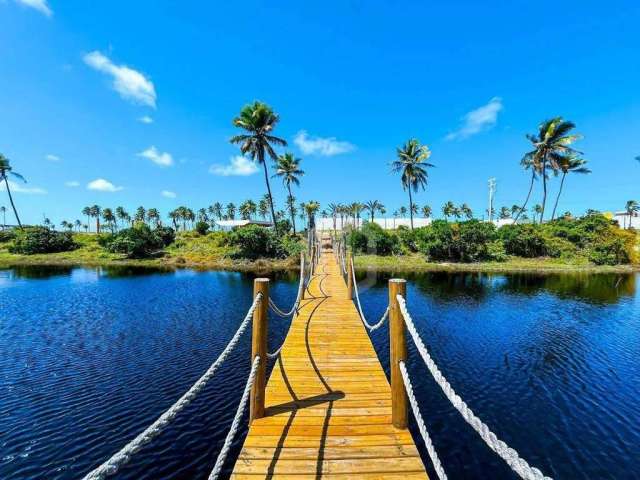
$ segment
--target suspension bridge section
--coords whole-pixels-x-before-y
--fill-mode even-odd
[[[350,295],[338,262],[329,249],[323,249],[266,386],[264,417],[253,419],[231,478],[237,479],[276,478],[344,478],[427,479],[425,469],[409,430],[395,427],[392,422],[391,390],[385,374]]]

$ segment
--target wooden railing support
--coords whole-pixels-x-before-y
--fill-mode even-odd
[[[254,281],[254,298],[261,293],[262,298],[253,315],[252,334],[252,350],[251,361],[253,362],[256,356],[260,356],[260,362],[256,374],[255,380],[251,390],[250,401],[250,422],[255,419],[264,417],[265,405],[266,371],[267,361],[268,312],[269,296],[269,278],[256,278]]]
[[[408,401],[402,376],[399,365],[400,361],[406,361],[407,356],[406,335],[406,327],[399,306],[397,299],[397,294],[406,299],[406,281],[403,279],[390,279],[388,283],[389,297],[389,315],[390,349],[392,417],[392,423],[397,428],[403,429],[407,428],[408,418]]]
[[[347,253],[346,266],[347,270],[346,275],[347,273],[347,298],[352,300],[353,296],[353,283],[352,266],[353,258],[351,253]]]

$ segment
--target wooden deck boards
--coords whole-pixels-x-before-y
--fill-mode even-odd
[[[395,428],[391,421],[391,394],[389,384],[353,302],[347,298],[347,289],[332,251],[324,251],[289,331],[281,355],[271,373],[266,390],[266,417],[253,421],[230,478],[239,479],[273,478],[280,479],[332,478],[385,479],[427,479],[423,464],[409,431]]]

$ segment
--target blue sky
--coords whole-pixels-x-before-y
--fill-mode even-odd
[[[55,222],[78,219],[84,205],[158,207],[163,214],[181,204],[195,208],[262,196],[264,180],[227,140],[235,133],[231,121],[243,105],[258,98],[270,104],[282,117],[276,133],[287,139],[306,172],[298,198],[322,203],[381,200],[390,212],[408,202],[397,178],[388,172],[397,145],[414,136],[431,147],[433,164],[427,190],[416,195],[417,204],[430,204],[438,213],[444,201],[468,202],[478,214],[487,208],[487,178],[497,177],[497,206],[522,202],[529,181],[518,162],[528,147],[525,137],[545,118],[560,115],[575,122],[584,139],[578,144],[594,174],[569,178],[559,209],[580,212],[587,208],[620,209],[627,199],[640,199],[640,164],[633,159],[640,154],[640,4],[636,1],[500,2],[496,1],[420,2],[379,1],[303,2],[215,2],[0,0],[0,110],[0,150],[28,180],[14,196],[25,222],[40,222],[44,214]],[[284,203],[285,191],[277,181],[273,182],[277,205]],[[4,192],[0,192],[0,205],[8,205]]]

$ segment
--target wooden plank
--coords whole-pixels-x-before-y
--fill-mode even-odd
[[[280,357],[274,366],[265,391],[265,417],[253,420],[231,478],[256,480],[260,478],[283,479],[329,478],[334,479],[428,479],[425,470],[409,430],[394,427],[392,421],[391,388],[352,300],[348,299],[347,287],[331,251],[323,251],[318,266],[301,302],[301,308],[293,319]]]

